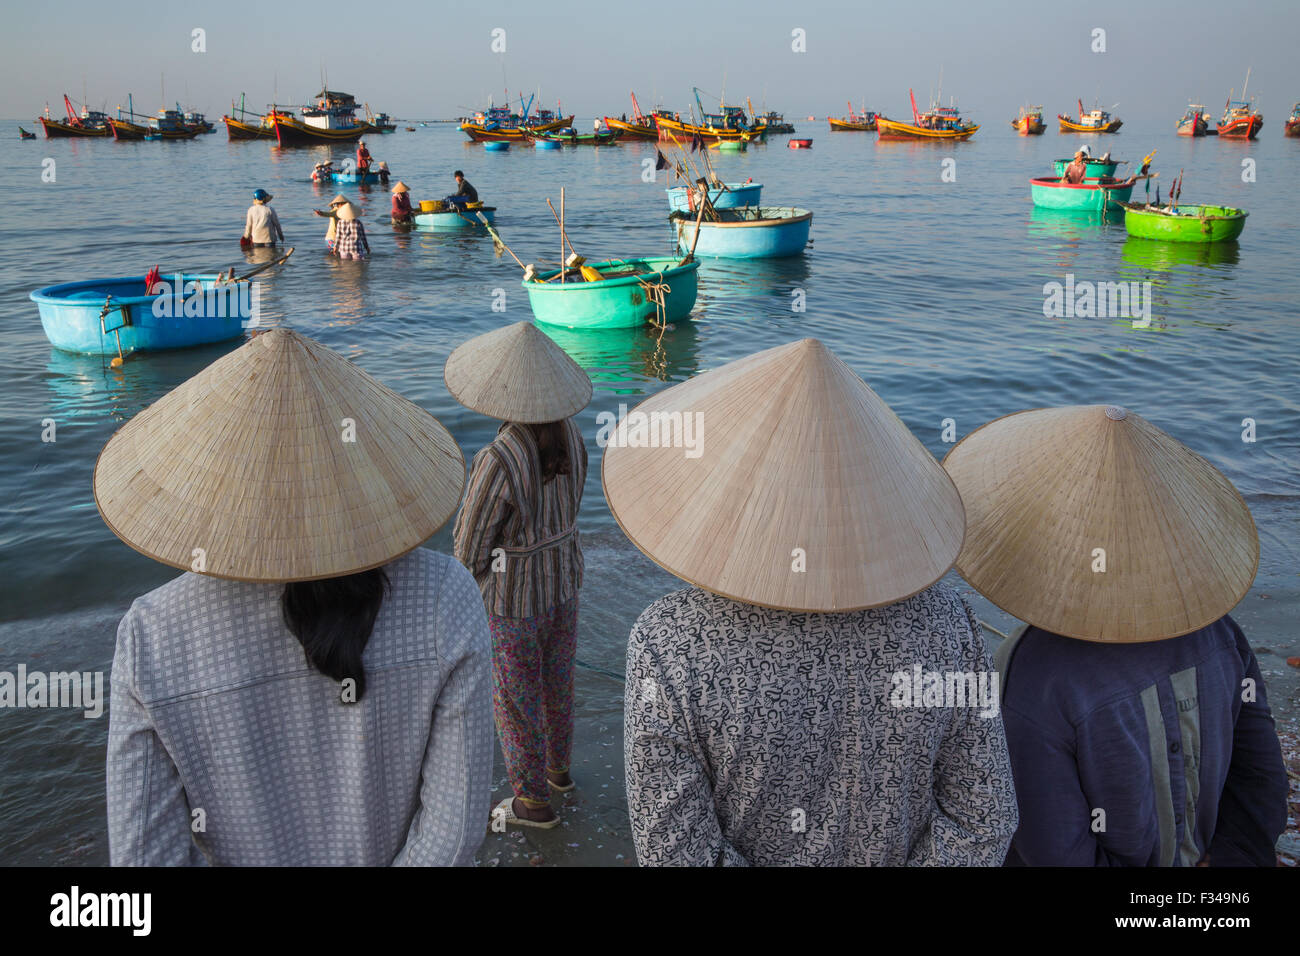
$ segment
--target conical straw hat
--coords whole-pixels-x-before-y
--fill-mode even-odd
[[[455,441],[437,420],[328,348],[286,329],[272,329],[226,355],[134,417],[111,438],[99,456],[94,475],[95,500],[106,523],[127,545],[167,565],[242,581],[293,581],[339,576],[382,565],[420,545],[450,518],[458,505],[465,477],[464,459]]]
[[[338,219],[345,221],[351,221],[358,218],[358,211],[356,206],[349,201],[339,206],[336,214]]]
[[[463,406],[494,418],[521,423],[543,423],[569,418],[587,406],[593,393],[591,380],[578,364],[546,335],[529,322],[522,321],[475,337],[463,343],[452,352],[445,365],[444,377],[449,393]]]
[[[1206,626],[1230,611],[1249,589],[1258,565],[1258,538],[1249,510],[1232,484],[1208,462],[1136,414],[1114,406],[1075,406],[1019,412],[985,425],[958,443],[943,462],[967,503],[968,532],[957,570],[982,594],[1005,611],[1044,630],[1072,638],[1101,642],[1142,642],[1178,636]]]
[[[617,426],[603,454],[603,485],[611,511],[631,542],[671,573],[709,591],[750,604],[800,611],[847,611],[894,603],[931,586],[951,567],[961,547],[965,514],[956,488],[933,457],[878,395],[818,340],[806,339],[751,355],[667,389],[642,402]],[[676,415],[696,425],[696,448],[666,447],[664,428],[654,429],[654,413]]]
[[[350,202],[347,197],[341,194],[337,194],[330,202],[329,205],[331,206],[347,204]]]
[[[409,191],[408,187],[402,182],[398,181],[391,191],[393,194],[404,193]]]

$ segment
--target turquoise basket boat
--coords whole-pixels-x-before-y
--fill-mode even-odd
[[[483,207],[476,209],[462,211],[450,210],[435,212],[415,212],[414,221],[417,228],[430,230],[445,231],[483,228],[476,214],[481,212],[490,224],[494,223],[496,207]]]
[[[1129,235],[1139,238],[1175,242],[1209,243],[1234,241],[1242,234],[1248,213],[1239,208],[1208,205],[1179,205],[1176,210],[1163,203],[1159,206],[1134,203],[1125,203],[1125,227]]]
[[[510,146],[509,142],[503,141],[489,141],[484,143],[485,150],[490,151],[507,151]]]
[[[535,149],[544,150],[557,150],[562,148],[562,144],[556,141],[543,139],[536,139],[533,144]]]
[[[810,211],[792,207],[751,207],[719,210],[719,221],[703,221],[695,254],[708,257],[749,259],[794,256],[803,251],[809,239],[812,216]],[[679,248],[685,253],[691,250],[696,230],[696,218],[678,210],[669,216],[676,231]]]
[[[1134,186],[1133,182],[1121,186],[1108,176],[1103,178],[1087,179],[1079,184],[1064,183],[1055,178],[1037,178],[1031,180],[1031,194],[1034,205],[1044,208],[1077,211],[1113,211],[1121,208],[1120,203],[1129,201]]]
[[[182,276],[162,276],[168,294],[145,295],[145,276],[95,279],[49,286],[31,293],[29,298],[37,304],[44,332],[53,347],[72,352],[103,355],[173,349],[209,344],[238,338],[244,332],[244,322],[253,320],[253,297],[249,282],[238,282],[218,287],[216,274],[186,274]]]
[[[541,323],[574,329],[613,329],[637,327],[658,319],[660,308],[650,296],[647,284],[668,285],[663,294],[663,321],[672,324],[688,319],[696,301],[699,260],[683,264],[675,256],[612,260],[586,265],[609,277],[601,281],[567,281],[563,284],[536,280],[523,282],[536,320]],[[537,274],[543,280],[558,275],[558,269]]]
[[[376,172],[368,172],[363,174],[355,172],[350,173],[338,172],[333,172],[331,175],[333,182],[341,184],[375,184],[380,182],[380,175]]]
[[[715,209],[733,208],[749,205],[756,206],[760,204],[762,183],[727,183],[722,187],[710,189],[708,196]],[[675,186],[667,189],[670,211],[689,211],[690,207],[687,186]]]
[[[1099,160],[1086,160],[1085,178],[1113,176],[1120,163],[1117,161],[1103,162]],[[1056,159],[1054,163],[1055,174],[1059,177],[1065,175],[1066,168],[1072,160],[1068,159]]]

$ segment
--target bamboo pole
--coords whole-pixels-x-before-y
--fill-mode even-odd
[[[566,264],[564,251],[565,247],[565,231],[564,227],[565,211],[565,187],[561,186],[561,193],[560,230],[561,245],[560,266],[560,284],[564,285],[565,273],[567,268]]]

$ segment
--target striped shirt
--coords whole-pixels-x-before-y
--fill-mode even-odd
[[[563,423],[572,473],[542,482],[537,443],[530,426],[509,422],[502,425],[495,440],[474,457],[465,500],[454,530],[454,554],[477,579],[489,614],[513,618],[530,618],[569,600],[581,587],[583,560],[576,522],[588,468],[588,456],[582,433],[571,418]]]

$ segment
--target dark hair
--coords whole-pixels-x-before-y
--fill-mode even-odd
[[[453,177],[462,177],[462,179],[464,175],[461,170],[457,170],[453,173]]]
[[[530,425],[537,442],[542,481],[549,482],[557,475],[567,475],[571,473],[571,463],[568,453],[568,442],[563,420]]]
[[[382,567],[355,574],[313,581],[286,583],[282,592],[281,605],[284,623],[302,646],[309,666],[339,682],[349,678],[355,681],[355,701],[360,701],[365,692],[365,674],[361,659],[390,581]]]

